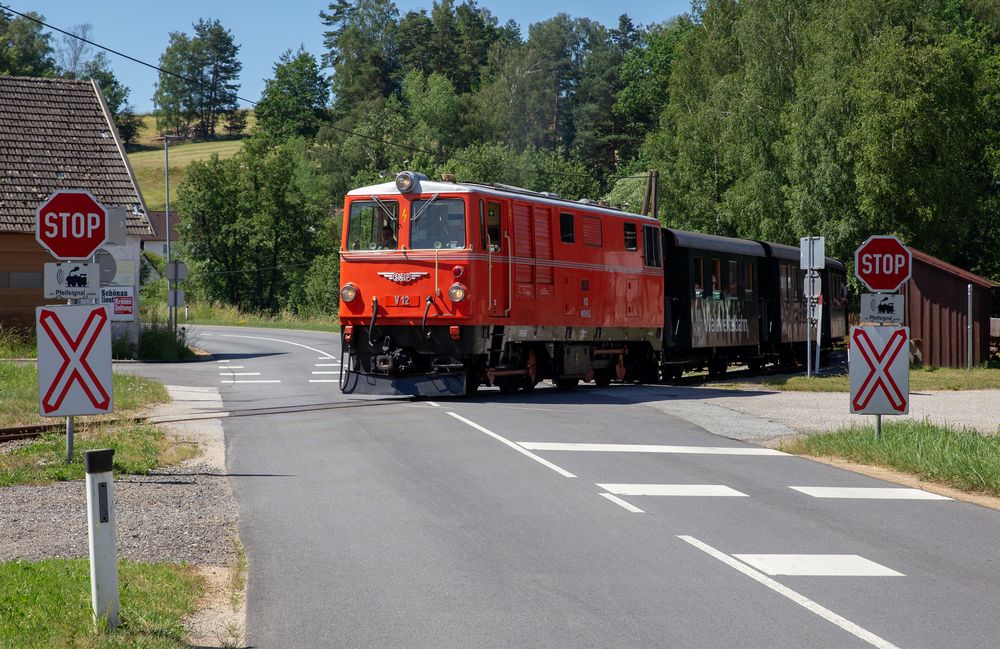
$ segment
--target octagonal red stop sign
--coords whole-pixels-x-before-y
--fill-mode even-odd
[[[40,205],[36,213],[35,232],[37,241],[57,258],[67,260],[82,260],[90,258],[108,239],[108,211],[88,190],[80,190],[62,190],[54,193]]]
[[[892,292],[898,290],[901,285],[911,278],[911,252],[894,236],[875,235],[871,237],[855,251],[855,273],[859,280],[871,290],[878,292]]]

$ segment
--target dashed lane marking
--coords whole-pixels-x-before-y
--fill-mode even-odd
[[[826,608],[747,565],[691,536],[681,535],[677,537],[765,586],[873,646],[879,649],[900,649],[897,646]]]
[[[439,404],[433,401],[428,401],[426,402],[429,406],[434,407],[440,407]]]
[[[601,452],[656,453],[691,454],[735,455],[757,456],[789,456],[785,453],[774,449],[754,447],[721,447],[631,444],[597,443],[557,443],[535,442],[517,442],[523,447],[531,450],[548,451],[578,451]]]
[[[220,376],[258,376],[262,374],[259,372],[220,372]]]
[[[599,495],[616,504],[632,513],[643,513],[645,511],[610,493],[600,493]]]
[[[789,488],[816,498],[843,499],[887,499],[910,500],[943,500],[948,501],[953,499],[941,495],[913,488],[868,488],[789,486]]]
[[[238,383],[242,384],[253,383],[281,383],[281,380],[259,380],[227,379],[221,379],[221,383]]]
[[[734,554],[733,557],[769,575],[804,576],[904,576],[903,574],[858,555],[836,554]]]
[[[309,382],[312,383],[336,383],[340,380],[338,379],[310,379]]]
[[[748,495],[724,485],[696,484],[614,484],[598,483],[597,486],[615,495],[636,496],[665,496],[688,497],[749,497]]]
[[[245,367],[243,366],[225,365],[224,367],[220,367],[219,369],[224,370],[243,369]]]
[[[336,375],[340,373],[339,371],[312,371],[313,376],[314,375]]]
[[[315,367],[336,367],[340,365],[340,363],[317,363],[316,362]]]
[[[447,412],[447,414],[453,417],[479,431],[490,436],[520,453],[568,478],[575,478],[576,476],[568,471],[534,454],[510,440],[489,430],[482,426],[454,412]]]

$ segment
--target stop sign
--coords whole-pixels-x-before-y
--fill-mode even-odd
[[[871,290],[878,292],[894,292],[911,277],[911,253],[896,237],[877,235],[871,237],[855,251],[855,273],[859,280]]]
[[[62,190],[54,193],[40,205],[36,212],[35,233],[37,241],[57,258],[67,260],[82,260],[90,258],[108,239],[108,214],[106,209],[88,190]]]

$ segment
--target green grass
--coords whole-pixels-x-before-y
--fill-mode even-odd
[[[217,140],[188,143],[172,143],[169,150],[170,166],[170,196],[172,204],[176,207],[177,190],[186,173],[188,165],[192,162],[209,159],[215,152],[223,159],[233,157],[242,149],[243,139],[221,139]],[[148,208],[155,211],[165,210],[165,197],[164,151],[160,142],[160,148],[129,153],[129,158]]]
[[[38,413],[38,389],[37,368],[34,363],[22,365],[0,360],[0,406],[0,427],[58,422],[58,419],[40,417]],[[86,419],[108,419],[132,415],[145,406],[168,401],[169,397],[165,387],[155,382],[143,378],[128,376],[115,373],[113,377],[113,400],[115,410],[114,414],[91,417]]]
[[[197,600],[204,590],[203,583],[193,569],[184,565],[137,563],[125,561],[119,562],[119,578],[121,605],[121,624],[115,631],[104,634],[97,632],[93,623],[90,594],[89,564],[86,559],[50,559],[35,562],[17,561],[0,564],[0,649],[41,649],[58,648],[117,649],[121,648],[182,649],[188,646],[185,642],[184,618],[194,611]]]
[[[965,491],[1000,496],[1000,437],[984,436],[973,430],[958,430],[924,422],[902,421],[883,423],[881,440],[875,441],[873,426],[855,426],[830,433],[811,436],[781,445],[783,451],[802,455],[835,457],[857,463],[885,467],[912,474],[922,479],[947,485]]]
[[[273,315],[240,312],[236,307],[203,303],[192,303],[189,309],[189,317],[185,318],[183,309],[179,310],[178,324],[182,326],[196,324],[269,328],[278,328],[332,332],[340,332],[339,319],[335,315],[323,316],[303,316],[284,312]]]
[[[114,473],[145,475],[157,467],[174,464],[197,455],[197,447],[191,444],[176,442],[153,425],[120,422],[113,425],[86,425],[76,430],[74,437],[74,453],[72,462],[66,463],[66,439],[61,433],[48,433],[27,445],[17,447],[6,453],[0,453],[0,487],[18,484],[40,484],[84,478],[83,456],[86,450],[114,448]]]
[[[136,149],[146,149],[157,148],[162,151],[163,145],[162,140],[157,139],[162,135],[156,131],[156,120],[155,115],[151,114],[141,115],[143,121],[143,125],[138,135]],[[248,135],[252,132],[256,125],[256,118],[254,110],[249,110],[247,114],[248,118],[247,125],[244,135]],[[219,134],[225,134],[224,123],[219,125]]]
[[[1000,368],[978,367],[970,371],[962,369],[944,368],[916,368],[910,370],[910,391],[915,392],[931,390],[959,390],[1000,389]],[[809,378],[799,375],[795,375],[764,378],[760,383],[764,387],[780,390],[793,391],[826,392],[848,392],[850,387],[848,375],[844,374]]]
[[[37,355],[35,344],[35,335],[33,330],[27,327],[5,327],[0,324],[0,359],[7,358],[33,358]]]

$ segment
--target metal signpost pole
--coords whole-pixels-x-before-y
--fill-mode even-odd
[[[967,287],[968,293],[967,320],[967,368],[970,372],[973,367],[973,286],[970,282]]]
[[[164,142],[165,168],[165,224],[166,246],[166,258],[167,268],[169,269],[171,258],[170,221],[169,190],[169,136],[165,134],[163,138]],[[174,329],[173,308],[170,304],[170,295],[173,284],[168,278],[168,327],[172,333]]]

